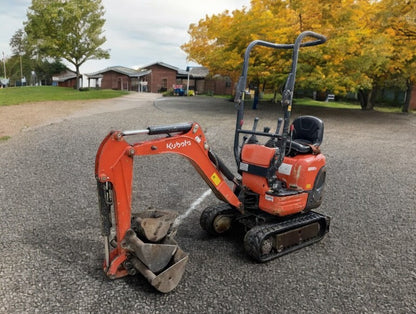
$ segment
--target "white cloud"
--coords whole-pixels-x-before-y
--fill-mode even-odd
[[[103,0],[106,23],[104,27],[107,42],[103,45],[103,49],[110,49],[111,59],[107,60],[90,60],[81,67],[81,71],[85,73],[94,72],[108,66],[121,65],[129,67],[148,64],[160,61],[182,68],[186,67],[186,55],[179,47],[190,39],[187,33],[190,23],[196,23],[207,15],[217,14],[227,10],[231,11],[236,9],[240,9],[244,6],[249,7],[250,0],[218,0],[202,1],[178,0],[174,1],[162,0]],[[17,29],[23,27],[23,22],[26,18],[26,12],[31,2],[30,0],[4,1],[0,7],[0,18],[3,28],[0,34],[0,51],[5,51],[6,55],[10,55],[9,41]]]

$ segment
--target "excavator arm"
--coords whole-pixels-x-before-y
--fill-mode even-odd
[[[194,122],[159,126],[152,126],[142,130],[126,131],[112,131],[105,137],[98,150],[95,163],[95,175],[97,181],[102,229],[102,234],[105,239],[105,256],[104,268],[109,278],[119,278],[128,274],[128,270],[125,264],[130,252],[121,241],[126,238],[126,234],[130,235],[132,215],[131,209],[133,170],[133,162],[134,156],[165,154],[178,154],[186,157],[219,199],[228,203],[233,207],[242,212],[244,207],[225,179],[223,174],[235,183],[239,183],[224,165],[210,150],[206,138],[200,125]],[[156,135],[162,136],[144,141],[131,144],[126,141],[126,137],[139,134]],[[116,247],[111,251],[109,242],[111,223],[111,208],[114,208],[114,219],[116,234]]]

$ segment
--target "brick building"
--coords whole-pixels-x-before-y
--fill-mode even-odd
[[[154,93],[158,93],[166,91],[173,88],[173,86],[177,84],[177,75],[179,70],[178,68],[162,62],[157,62],[143,67],[141,68],[145,70],[151,71],[150,79],[148,83],[148,91]]]
[[[112,89],[145,92],[160,93],[174,88],[180,84],[185,92],[189,83],[189,90],[193,90],[197,94],[209,93],[218,94],[227,94],[231,95],[233,92],[233,83],[228,77],[224,77],[217,75],[210,77],[207,68],[201,67],[190,67],[186,71],[162,62],[156,62],[143,67],[138,70],[120,66],[110,67],[100,71],[86,75],[89,87],[91,79],[95,81],[95,85],[105,89]]]
[[[413,86],[411,93],[411,96],[409,106],[409,110],[416,110],[416,86]]]
[[[56,86],[65,87],[70,87],[72,88],[76,87],[76,73],[70,70],[66,70],[66,71],[60,73],[52,77],[52,85]]]
[[[151,71],[142,71],[120,66],[113,66],[97,72],[89,74],[86,74],[90,86],[90,80],[97,80],[96,85],[104,89],[124,90],[133,91],[146,91],[146,87],[151,76]]]

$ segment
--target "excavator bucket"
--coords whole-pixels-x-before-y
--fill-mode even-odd
[[[161,240],[166,236],[176,217],[176,213],[168,211],[156,210],[146,210],[148,211],[143,211],[134,215],[135,217],[132,224],[134,230],[141,236],[147,239],[152,242],[157,242]]]
[[[130,228],[126,233],[125,237],[121,243],[121,247],[135,254],[137,258],[139,258],[141,262],[153,272],[158,272],[162,270],[167,266],[178,247],[177,245],[165,244],[145,243],[137,237],[136,233]]]
[[[175,288],[182,278],[188,258],[188,254],[182,251],[169,233],[177,214],[169,211],[150,210],[133,215],[132,224],[132,228],[127,230],[124,239],[120,242],[121,247],[129,252],[129,264],[135,269],[130,269],[130,272],[139,271],[149,282],[154,287],[159,291],[163,293],[169,292]]]
[[[143,275],[154,288],[163,293],[167,293],[173,290],[177,286],[180,281],[185,270],[185,267],[188,260],[188,254],[184,253],[180,248],[178,248],[172,259],[172,264],[163,271],[158,274],[153,273],[150,269],[145,266],[137,257],[132,257],[130,261],[134,267],[136,269]]]

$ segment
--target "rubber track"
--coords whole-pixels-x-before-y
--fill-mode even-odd
[[[244,246],[247,253],[256,260],[260,262],[265,262],[289,253],[319,241],[325,236],[329,229],[329,217],[320,214],[312,211],[310,212],[282,222],[262,225],[254,227],[247,232],[244,241]],[[314,223],[319,222],[321,226],[318,236],[301,243],[278,252],[274,248],[271,254],[265,255],[261,255],[261,245],[264,239],[271,235],[274,235]]]

